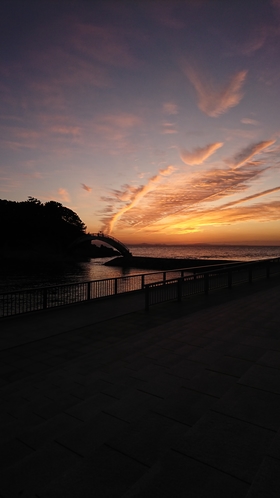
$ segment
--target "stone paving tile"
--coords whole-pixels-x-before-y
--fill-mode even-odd
[[[41,488],[38,493],[39,498],[75,498],[79,497],[88,498],[98,497],[111,498],[121,498],[134,482],[138,480],[147,470],[146,466],[111,448],[103,445],[89,458],[85,458],[82,463],[77,464],[76,466],[65,472],[58,478],[54,480],[41,491]]]
[[[122,420],[129,422],[135,421],[142,417],[151,410],[157,411],[161,405],[163,401],[162,399],[156,396],[134,389],[131,393],[120,400],[118,400],[103,409],[104,412]]]
[[[236,384],[237,379],[235,377],[231,376],[218,372],[213,372],[209,370],[203,370],[201,373],[191,379],[185,380],[184,383],[184,387],[206,394],[219,398],[225,394],[232,386]]]
[[[255,364],[240,378],[239,382],[240,384],[248,386],[278,394],[280,394],[280,370],[277,369]]]
[[[259,362],[259,359],[266,353],[266,349],[258,347],[250,346],[241,343],[236,340],[236,344],[232,345],[232,346],[226,355],[235,358],[239,358],[245,360],[251,361],[255,361]]]
[[[280,461],[270,457],[265,457],[263,462],[245,498],[279,498],[280,482]]]
[[[64,409],[64,412],[72,416],[77,418],[82,421],[87,421],[102,410],[107,409],[116,403],[118,403],[116,399],[104,394],[99,393],[91,397],[86,400]]]
[[[255,424],[270,430],[277,431],[280,425],[280,395],[269,392],[256,389],[238,384],[235,384],[217,403],[215,407],[215,411]]]
[[[36,425],[31,427],[24,430],[19,431],[17,436],[18,440],[24,443],[35,450],[40,448],[47,444],[52,440],[68,431],[72,430],[80,426],[82,422],[64,413],[59,413],[59,414],[48,420]]]
[[[25,496],[32,496],[43,491],[50,481],[66,471],[71,467],[81,461],[81,457],[60,446],[56,443],[52,443],[40,450],[33,452],[12,466],[6,468],[1,478],[0,487],[0,493],[10,498],[21,496],[25,494]]]
[[[125,429],[129,424],[128,422],[115,418],[104,412],[101,412],[86,422],[80,424],[76,427],[61,434],[56,437],[56,441],[60,443],[61,445],[82,456],[89,456],[100,446],[111,438],[115,434],[122,434]]]
[[[186,425],[162,416],[154,412],[149,412],[136,422],[132,423],[126,425],[121,432],[113,434],[111,438],[107,440],[107,445],[115,449],[148,466],[152,465],[159,459],[175,444],[179,441],[188,429]]]
[[[255,476],[275,433],[269,430],[214,412],[209,412],[190,429],[186,434],[181,444],[176,449],[190,457],[200,461],[230,475],[248,483],[251,483]]]
[[[249,488],[248,484],[227,474],[179,453],[171,450],[165,456],[162,461],[158,462],[135,483],[127,492],[123,494],[122,498],[168,498],[172,497],[185,498],[186,496],[196,498],[207,498],[211,497],[220,498],[245,498],[247,492]]]
[[[174,366],[168,370],[169,375],[173,375],[179,377],[185,378],[186,379],[190,379],[192,378],[203,370],[205,369],[205,365],[202,363],[200,363],[186,359],[181,359],[183,360],[178,361],[177,365]]]
[[[280,369],[280,351],[267,351],[258,359],[257,363],[261,365],[267,366],[273,368]]]
[[[223,374],[231,375],[238,378],[242,376],[247,370],[251,368],[253,362],[237,358],[233,358],[229,356],[224,356],[212,363],[208,369],[215,372],[225,373]]]
[[[199,418],[209,409],[214,406],[217,400],[213,397],[208,395],[187,389],[182,388],[164,400],[162,402],[159,406],[154,409],[155,412],[171,419],[190,426],[196,423]]]
[[[33,453],[33,449],[28,446],[22,442],[16,439],[13,439],[1,444],[0,445],[0,467],[4,469],[14,464],[18,461],[22,460],[23,458],[31,453]],[[0,486],[1,489],[1,483]]]
[[[202,363],[205,365],[210,365],[221,358],[224,355],[220,352],[215,350],[203,348],[197,348],[189,354],[187,356],[188,360],[195,361]]]

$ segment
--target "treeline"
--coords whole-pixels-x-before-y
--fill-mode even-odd
[[[75,212],[55,201],[50,201],[43,203],[39,200],[30,196],[27,201],[19,202],[4,200],[0,200],[1,236],[1,247],[2,251],[13,250],[23,250],[24,251],[40,249],[41,251],[50,252],[58,254],[67,251],[72,242],[80,236],[84,234],[86,230],[86,226]]]

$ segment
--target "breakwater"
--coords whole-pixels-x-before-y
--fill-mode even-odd
[[[205,266],[232,263],[239,261],[225,260],[204,259],[186,258],[188,259],[180,258],[160,258],[150,257],[132,256],[128,258],[122,257],[117,257],[105,263],[106,266],[113,266],[127,268],[132,268],[160,270],[170,270],[182,268],[193,268]]]

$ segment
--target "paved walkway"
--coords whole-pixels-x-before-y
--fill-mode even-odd
[[[126,299],[106,302],[107,317],[92,308],[95,323],[85,323],[81,305],[50,314],[40,313],[0,321],[2,341],[0,380],[1,410],[0,451],[1,461],[0,496],[5,497],[163,497],[231,497],[262,498],[279,496],[280,478],[280,350],[280,282],[273,281],[177,303],[171,303],[152,308],[149,314],[136,310],[130,313]]]

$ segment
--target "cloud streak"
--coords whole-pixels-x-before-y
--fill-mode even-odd
[[[196,91],[199,109],[210,117],[217,117],[227,112],[231,108],[237,106],[243,97],[241,90],[246,78],[247,74],[246,70],[241,71],[232,76],[226,84],[219,88],[217,88],[210,82],[205,80],[194,68],[189,65],[185,65],[184,71],[186,75]]]
[[[91,192],[92,190],[92,188],[83,183],[81,184],[83,189],[88,192]]]
[[[268,147],[274,144],[276,140],[267,140],[269,141],[265,141],[259,142],[255,144],[250,145],[244,149],[234,157],[233,161],[231,163],[232,167],[237,168],[241,167],[242,166],[254,156],[258,154]]]
[[[126,205],[110,218],[109,223],[113,227],[118,219],[118,230],[134,230],[148,232],[176,233],[178,224],[195,231],[194,226],[201,226],[207,221],[219,224],[218,221],[220,216],[221,224],[228,222],[235,223],[233,211],[241,222],[243,207],[238,208],[239,204],[253,201],[264,196],[271,196],[279,192],[280,186],[243,196],[249,192],[271,166],[271,162],[277,160],[277,151],[273,148],[267,148],[275,142],[268,140],[249,145],[227,162],[221,162],[220,167],[188,173],[184,170],[177,170],[164,182],[159,181],[161,174],[157,175],[148,181],[147,185],[138,189],[127,185],[123,192],[115,192],[114,199],[107,199],[112,203],[127,201]],[[265,210],[267,219],[280,219],[280,212],[276,212],[275,202],[259,202],[259,212],[262,204],[266,206]],[[257,207],[250,206],[244,206],[245,219],[256,219]],[[260,155],[257,162],[250,160],[256,154]],[[238,196],[239,199],[228,202],[232,196]],[[206,151],[209,145],[198,151],[203,155],[200,150]],[[199,160],[194,154],[194,161]]]
[[[133,192],[131,197],[129,203],[119,210],[111,219],[108,224],[108,230],[109,234],[111,233],[117,220],[125,213],[133,208],[146,194],[150,192],[155,188],[156,184],[160,182],[162,178],[170,175],[174,172],[175,168],[170,165],[165,169],[161,169],[158,174],[152,177],[148,180],[147,184],[141,187],[134,192]]]
[[[195,148],[192,152],[182,149],[180,155],[181,159],[185,164],[192,165],[196,165],[201,164],[217,150],[223,146],[223,143],[219,142],[221,143],[216,142],[218,143],[209,144],[204,147],[199,147]]]

